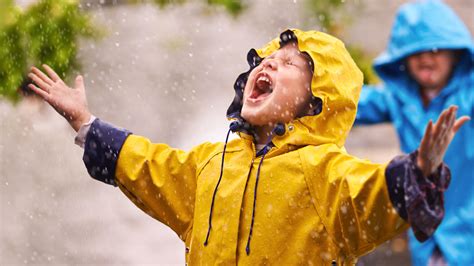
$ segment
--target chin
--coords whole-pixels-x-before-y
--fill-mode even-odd
[[[269,116],[263,112],[261,112],[250,110],[242,109],[241,116],[250,124],[254,126],[262,126],[267,125],[272,123],[271,119],[269,119]]]

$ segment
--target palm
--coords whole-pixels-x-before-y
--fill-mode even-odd
[[[71,119],[65,115],[74,115],[77,109],[81,106],[86,106],[85,94],[84,90],[77,89],[71,89],[65,84],[61,81],[59,81],[52,85],[49,97],[48,102],[60,113],[68,119]]]
[[[436,170],[442,162],[447,149],[459,128],[471,118],[464,116],[456,120],[456,116],[457,106],[451,106],[451,107],[443,111],[434,125],[432,121],[429,122],[426,130],[420,145],[417,163],[419,167],[423,172],[424,176],[428,176],[435,172]]]
[[[81,125],[89,120],[90,114],[88,110],[86,96],[82,76],[76,77],[75,89],[72,89],[65,84],[61,79],[51,68],[46,65],[43,65],[48,75],[47,75],[34,66],[29,76],[34,81],[37,86],[30,84],[29,86],[33,91],[39,95],[55,109],[60,114],[67,119],[73,128],[77,131]]]

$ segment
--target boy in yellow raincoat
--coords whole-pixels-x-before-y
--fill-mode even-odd
[[[421,241],[433,233],[443,216],[443,192],[448,185],[450,177],[449,169],[442,163],[443,156],[455,133],[469,118],[463,117],[456,120],[456,107],[451,107],[442,114],[436,124],[430,123],[419,149],[411,154],[397,157],[388,164],[377,164],[351,156],[344,150],[344,141],[354,121],[359,94],[362,84],[362,75],[347,52],[342,42],[324,33],[312,31],[287,30],[260,50],[250,50],[247,57],[250,67],[249,71],[241,74],[234,85],[236,95],[227,113],[231,125],[225,143],[204,143],[187,152],[151,142],[147,139],[106,123],[92,116],[88,110],[82,76],[77,76],[75,89],[70,89],[50,67],[44,65],[47,75],[33,66],[30,76],[36,85],[30,83],[30,88],[41,96],[66,118],[78,133],[76,142],[85,148],[83,159],[91,176],[106,183],[118,186],[138,207],[176,232],[186,245],[186,261],[191,264],[240,264],[244,265],[269,264],[285,265],[304,264],[310,265],[353,264],[358,257],[411,226]],[[237,132],[239,138],[228,141],[230,131]]]

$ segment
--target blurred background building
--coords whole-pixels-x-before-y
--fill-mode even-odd
[[[246,53],[252,47],[258,48],[287,28],[297,28],[329,31],[338,35],[350,46],[361,50],[364,58],[372,58],[385,48],[397,7],[407,1],[391,0],[377,0],[341,1],[340,12],[332,12],[329,22],[324,22],[326,14],[311,14],[307,1],[266,0],[245,2],[245,9],[236,12],[226,6],[210,6],[204,1],[159,1],[164,7],[151,2],[137,1],[88,0],[80,2],[80,10],[90,16],[91,21],[100,31],[99,37],[80,39],[77,44],[77,61],[83,67],[71,69],[68,80],[79,72],[84,74],[90,109],[96,116],[149,138],[156,142],[164,142],[178,148],[187,149],[204,141],[223,141],[227,130],[226,110],[233,97],[233,83],[239,73],[247,70]],[[40,265],[74,264],[107,265],[115,264],[138,265],[148,264],[171,265],[184,265],[184,246],[174,233],[136,208],[118,189],[95,181],[89,177],[81,160],[82,150],[73,143],[75,134],[66,121],[56,114],[54,110],[34,97],[26,97],[12,101],[2,97],[0,104],[0,265]],[[400,153],[394,130],[388,125],[353,129],[347,143],[349,153],[378,162],[385,162]],[[362,259],[359,265],[409,265],[406,239],[402,235]],[[474,3],[470,0],[452,0],[448,2],[473,32],[474,28]],[[16,4],[25,9],[39,1],[17,0]]]

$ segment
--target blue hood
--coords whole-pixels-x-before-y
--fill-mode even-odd
[[[448,49],[463,50],[464,54],[461,56],[461,60],[457,66],[454,75],[458,72],[471,71],[474,64],[474,45],[470,32],[456,14],[446,5],[442,1],[435,0],[419,1],[401,6],[396,15],[387,49],[374,61],[374,67],[378,75],[392,88],[394,84],[398,89],[405,88],[413,91],[397,92],[401,97],[406,96],[411,97],[411,93],[416,93],[408,83],[412,83],[406,72],[405,61],[404,59],[408,56],[415,53],[440,49]],[[449,90],[442,93],[449,93]]]

